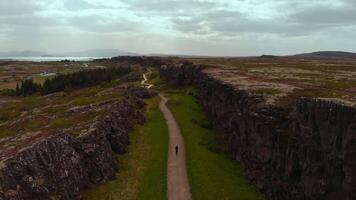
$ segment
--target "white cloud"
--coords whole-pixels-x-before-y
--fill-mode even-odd
[[[89,48],[119,48],[130,51],[146,52],[211,54],[221,55],[275,53],[341,49],[352,51],[356,51],[356,42],[353,37],[356,33],[356,1],[352,0],[247,0],[224,0],[220,1],[202,0],[110,0],[103,1],[98,0],[0,0],[0,33],[3,48],[10,49],[27,49],[55,51],[62,50],[79,50]]]

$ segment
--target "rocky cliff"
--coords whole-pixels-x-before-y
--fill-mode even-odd
[[[120,154],[124,153],[126,147],[129,143],[129,133],[135,123],[144,123],[144,118],[143,113],[144,103],[142,99],[136,96],[141,93],[135,89],[135,92],[123,99],[108,105],[109,112],[105,117],[95,119],[90,128],[82,132],[77,136],[60,133],[41,139],[33,138],[34,142],[29,146],[20,150],[16,150],[12,155],[0,160],[0,200],[63,199],[70,200],[80,198],[80,194],[82,190],[95,184],[114,179],[117,168],[116,157],[115,153]]]
[[[156,57],[137,56],[121,56],[117,57],[114,57],[108,60],[109,62],[114,63],[118,63],[128,65],[137,65],[145,67],[156,67],[161,66],[165,62],[169,62],[170,59],[166,58],[167,59]]]
[[[347,200],[356,199],[356,108],[318,99],[304,98],[297,99],[287,107],[274,106],[266,103],[263,96],[254,95],[243,89],[213,77],[200,66],[187,63],[169,64],[160,67],[160,75],[170,83],[176,85],[192,85],[198,89],[201,101],[211,122],[220,132],[227,148],[233,159],[239,161],[248,176],[271,200],[322,200],[343,199]]]

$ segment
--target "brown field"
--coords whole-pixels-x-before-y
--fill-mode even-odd
[[[205,71],[211,75],[228,83],[250,91],[250,92],[264,96],[269,104],[284,105],[297,97],[316,97],[329,99],[341,102],[350,105],[355,105],[356,101],[356,60],[351,59],[347,60],[323,60],[282,58],[211,58],[189,59],[195,63],[204,64],[209,66]]]
[[[41,76],[40,74],[45,72],[48,73],[69,73],[78,70],[91,68],[102,67],[99,63],[91,62],[36,62],[4,61],[0,61],[0,89],[12,89],[16,88],[16,84],[21,82],[21,80],[28,78],[33,78],[37,82],[42,83],[45,77]]]
[[[191,58],[189,60],[195,63],[204,64],[206,73],[238,88],[247,90],[254,94],[263,96],[268,104],[273,105],[283,106],[300,97],[311,97],[326,98],[334,101],[338,101],[352,106],[356,105],[356,60],[307,60],[283,58]],[[0,149],[15,148],[21,148],[22,144],[32,143],[35,138],[39,139],[61,131],[71,134],[77,134],[86,129],[95,117],[105,114],[107,105],[123,96],[125,81],[117,80],[104,84],[91,87],[56,93],[44,96],[36,95],[25,97],[13,97],[0,94]],[[51,62],[45,63],[23,62],[0,62],[0,88],[16,88],[16,83],[27,77],[31,77],[38,83],[44,82],[46,77],[37,76],[42,72],[69,73],[78,70],[117,65],[117,63],[108,62],[72,63]],[[138,84],[142,73],[135,69],[134,76],[137,80],[130,84]]]
[[[138,84],[141,77],[138,70],[119,79],[106,83],[91,87],[72,89],[47,95],[43,95],[37,94],[25,97],[19,96],[9,96],[0,93],[0,158],[18,150],[25,147],[34,142],[60,132],[72,135],[79,135],[82,131],[87,130],[95,119],[108,113],[108,106],[120,99],[125,93],[128,84],[136,84],[132,77],[136,77]],[[83,68],[81,63],[76,63],[70,66],[58,62],[48,63],[35,63],[15,62],[0,67],[3,75],[11,73],[15,75],[8,81],[16,86],[16,82],[25,77],[40,73],[44,71],[49,72],[63,73],[72,72]],[[93,68],[98,67],[98,63],[90,63],[87,67]],[[44,82],[45,78],[34,77],[35,81]],[[126,82],[126,76],[129,77],[131,82]],[[9,88],[3,83],[3,88]]]

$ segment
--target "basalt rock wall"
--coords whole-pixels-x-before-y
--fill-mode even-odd
[[[181,64],[170,64],[160,67],[160,75],[170,83],[176,85],[192,85],[198,89],[201,101],[211,122],[219,131],[227,148],[233,159],[237,160],[245,170],[246,174],[269,199],[278,200],[349,200],[356,199],[356,109],[336,103],[322,100],[303,98],[296,100],[287,108],[282,108],[265,104],[263,97],[254,95],[210,76],[200,66],[187,63]]]
[[[103,118],[99,118],[94,121],[89,130],[83,132],[78,136],[64,134],[60,133],[35,143],[31,146],[21,150],[13,156],[0,162],[0,200],[36,200],[59,199],[68,200],[79,199],[82,191],[92,185],[114,179],[117,168],[116,157],[115,153],[122,154],[129,143],[129,132],[132,128],[134,123],[143,123],[145,119],[143,115],[144,102],[141,99],[134,96],[129,96],[109,106],[110,113]]]
[[[170,62],[168,61],[170,60],[161,58],[155,57],[135,56],[120,56],[118,57],[114,57],[110,59],[111,62],[118,63],[132,64],[136,64],[140,65],[144,67],[155,67],[160,66],[164,64],[164,62]]]

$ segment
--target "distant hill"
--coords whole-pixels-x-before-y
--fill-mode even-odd
[[[339,51],[318,51],[320,52],[316,52],[299,54],[291,56],[286,56],[291,58],[306,59],[356,59],[356,53]]]
[[[279,58],[279,56],[271,55],[263,55],[258,58]]]
[[[126,56],[134,56],[138,54],[123,51],[115,49],[92,49],[90,50],[82,51],[53,54],[45,52],[37,51],[16,51],[4,52],[0,52],[0,57],[105,57]]]

